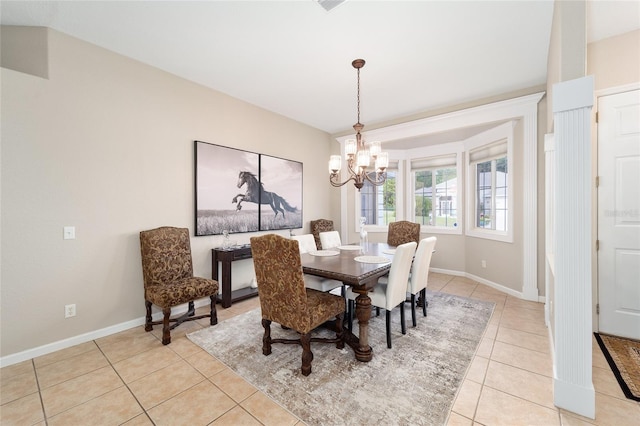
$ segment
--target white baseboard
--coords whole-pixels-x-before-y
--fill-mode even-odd
[[[430,268],[431,272],[439,273],[456,276],[460,276],[471,279],[478,282],[510,295],[521,299],[525,299],[522,292],[506,287],[502,285],[472,274],[464,272],[444,269],[438,268]],[[546,296],[538,296],[538,302],[542,303],[546,303]]]
[[[4,367],[51,353],[57,351],[123,331],[145,324],[145,316],[139,318],[72,337],[24,351],[9,355],[0,358],[0,367]],[[189,305],[185,304],[172,308],[172,316],[186,313]],[[195,307],[208,306],[211,300],[207,298],[195,301]],[[162,311],[157,311],[151,315],[154,321],[161,320],[163,316]]]

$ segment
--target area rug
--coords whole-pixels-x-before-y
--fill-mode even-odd
[[[446,423],[451,406],[493,312],[494,303],[475,300],[437,292],[427,292],[428,316],[424,318],[419,308],[416,329],[411,326],[410,307],[405,304],[407,320],[407,335],[400,333],[399,308],[393,309],[392,324],[392,349],[386,348],[385,313],[377,317],[373,313],[369,326],[369,341],[373,349],[373,360],[365,364],[355,360],[353,350],[349,347],[339,350],[332,344],[312,343],[313,358],[311,375],[304,377],[300,371],[302,348],[298,345],[273,344],[271,356],[264,356],[261,349],[263,332],[260,308],[224,321],[215,326],[189,334],[188,338],[225,364],[245,379],[309,425],[383,424],[388,425],[442,425]],[[295,338],[295,333],[272,324],[272,337]],[[314,336],[332,336],[328,330],[319,330]],[[353,332],[357,334],[357,321]]]
[[[599,345],[626,397],[636,401],[640,401],[640,341],[622,338],[605,334],[595,333],[594,334]]]

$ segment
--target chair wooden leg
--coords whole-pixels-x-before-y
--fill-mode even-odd
[[[423,311],[423,316],[427,317],[427,310],[428,302],[426,298],[426,288],[425,288],[421,290],[421,294]]]
[[[149,332],[153,329],[152,322],[152,318],[151,311],[152,303],[149,301],[145,301],[146,310],[145,331]]]
[[[189,303],[188,301],[188,316],[190,317],[195,315],[195,308],[194,301],[190,301]]]
[[[342,313],[336,316],[336,337],[339,339],[335,346],[339,349],[343,349],[345,344],[345,336],[343,322],[344,324],[344,313]]]
[[[401,330],[403,335],[407,334],[406,333],[405,313],[404,308],[404,302],[403,300],[400,304],[401,325]]]
[[[263,355],[270,355],[271,353],[271,342],[272,344],[270,333],[270,329],[271,321],[266,319],[262,319],[262,324],[265,331],[264,330],[263,343]]]
[[[413,327],[416,327],[417,326],[416,317],[416,308],[415,310],[416,304],[416,299],[414,294],[412,294],[411,297],[411,305],[412,323]]]
[[[167,308],[163,309],[163,328],[162,343],[163,345],[167,345],[171,343],[170,328],[170,324],[171,308]]]
[[[302,355],[302,364],[301,371],[304,376],[308,376],[311,372],[311,363],[313,359],[313,354],[310,347],[311,339],[311,333],[306,333],[308,334],[301,335],[300,340],[303,350]]]
[[[387,344],[388,348],[392,348],[391,337],[391,327],[390,322],[391,324],[390,316],[391,312],[387,310],[386,311],[386,332]]]
[[[210,325],[216,325],[218,322],[217,316],[216,301],[216,296],[214,295],[209,297],[211,301],[210,304]]]

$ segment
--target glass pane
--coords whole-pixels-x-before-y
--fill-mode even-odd
[[[396,171],[388,171],[385,183],[379,186],[375,186],[366,181],[360,192],[360,196],[361,206],[360,217],[366,217],[366,224],[385,225],[396,220]],[[369,175],[375,181],[375,171]]]
[[[432,212],[432,171],[419,171],[414,173],[414,196],[415,202],[414,221],[423,225],[429,225]]]

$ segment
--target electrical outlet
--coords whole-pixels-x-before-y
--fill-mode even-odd
[[[63,239],[68,240],[75,239],[75,227],[73,226],[64,226],[63,229]]]
[[[482,268],[486,268],[486,261],[484,260],[482,260],[481,263]]]
[[[75,317],[76,315],[76,305],[74,304],[68,304],[70,305],[65,305],[65,318]]]

